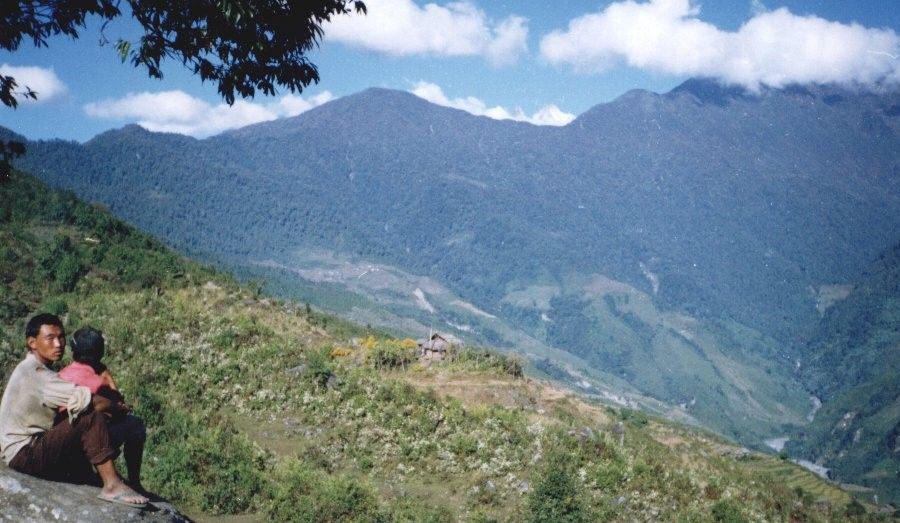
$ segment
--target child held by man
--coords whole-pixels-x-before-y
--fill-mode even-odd
[[[73,362],[61,370],[58,375],[65,380],[89,388],[92,394],[102,396],[110,400],[119,407],[110,419],[109,432],[111,442],[114,447],[122,446],[128,473],[128,484],[139,492],[144,492],[140,479],[140,475],[146,431],[143,421],[129,413],[131,409],[124,403],[124,399],[110,371],[102,362],[105,352],[105,341],[102,332],[91,327],[84,327],[74,333],[71,342]]]

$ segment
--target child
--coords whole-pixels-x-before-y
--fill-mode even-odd
[[[91,327],[84,327],[75,332],[72,338],[72,352],[74,361],[59,372],[60,377],[75,384],[89,388],[92,394],[105,397],[118,406],[117,413],[111,417],[109,424],[110,441],[114,447],[124,446],[123,452],[127,466],[129,485],[139,492],[144,492],[140,479],[140,475],[146,431],[142,420],[128,413],[130,409],[124,402],[124,398],[120,392],[109,370],[101,361],[104,355],[105,341],[101,332]]]
[[[109,370],[101,362],[104,355],[105,341],[101,332],[90,327],[85,327],[75,332],[72,339],[72,350],[74,362],[62,369],[59,373],[60,377],[75,384],[89,388],[92,394],[99,395],[111,400],[119,406],[123,415],[128,409]]]

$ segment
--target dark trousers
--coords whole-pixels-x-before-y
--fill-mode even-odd
[[[30,444],[20,450],[9,464],[10,468],[23,473],[47,479],[56,480],[96,483],[97,478],[91,469],[91,465],[97,465],[116,456],[117,452],[111,443],[108,424],[108,418],[101,413],[94,411],[76,418],[71,424],[67,419],[62,419],[49,430],[36,436]]]

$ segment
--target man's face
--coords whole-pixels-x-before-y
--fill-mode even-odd
[[[64,353],[65,345],[65,333],[62,328],[52,325],[42,325],[36,337],[27,337],[27,344],[29,348],[34,354],[43,364],[48,365],[61,359]]]

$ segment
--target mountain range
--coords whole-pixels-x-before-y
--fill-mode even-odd
[[[858,290],[866,273],[900,241],[900,93],[860,93],[832,86],[799,86],[750,94],[705,80],[690,80],[666,94],[632,91],[612,102],[596,106],[560,129],[494,120],[436,106],[407,93],[375,89],[338,99],[294,118],[259,124],[203,140],[127,127],[100,135],[84,144],[59,141],[30,142],[19,167],[108,209],[179,249],[265,281],[270,288],[361,321],[423,335],[432,329],[529,355],[535,369],[606,400],[645,407],[677,419],[699,423],[751,445],[761,446],[763,439],[802,432],[815,405],[867,384],[870,374],[848,384],[825,351],[829,337],[827,324]]]

